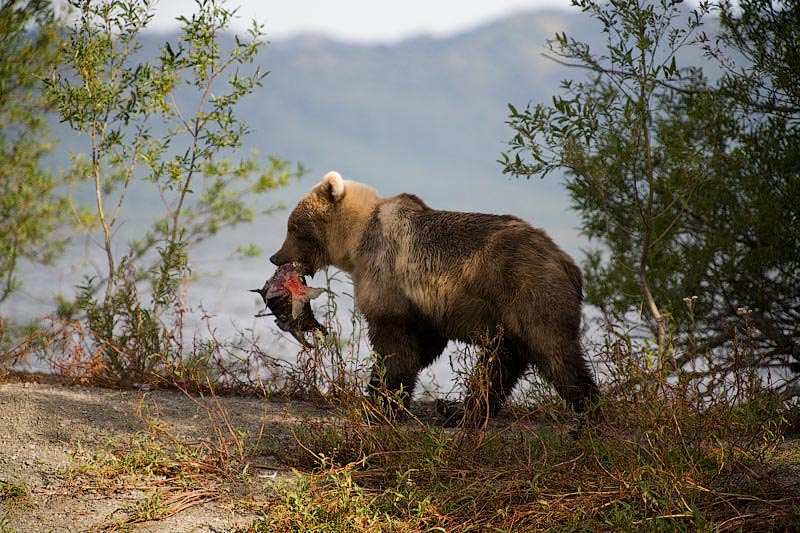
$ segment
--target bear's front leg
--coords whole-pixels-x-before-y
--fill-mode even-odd
[[[442,353],[448,341],[423,323],[388,318],[374,319],[368,319],[370,339],[376,358],[369,384],[369,395],[374,405],[382,408],[388,417],[394,418],[412,396],[419,371],[433,362]]]

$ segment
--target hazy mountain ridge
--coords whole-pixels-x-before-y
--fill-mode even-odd
[[[556,178],[528,184],[504,176],[497,161],[512,133],[505,124],[508,102],[522,107],[529,101],[549,101],[566,69],[541,56],[546,41],[557,28],[572,28],[583,15],[544,11],[517,15],[447,38],[416,37],[393,45],[353,45],[318,36],[303,36],[269,43],[260,52],[257,63],[269,73],[262,87],[242,101],[236,110],[253,132],[244,138],[243,153],[256,149],[265,157],[273,154],[302,163],[313,171],[303,183],[277,195],[291,201],[325,171],[336,168],[347,177],[371,183],[384,194],[413,191],[438,208],[511,212],[529,218],[533,210],[554,208],[553,201],[542,201],[541,195],[560,197],[556,210],[565,208],[564,193]],[[69,151],[86,152],[89,140],[56,123],[54,135],[63,141],[54,155],[54,166],[66,167]],[[148,32],[142,35],[140,58],[152,60],[166,40],[174,44],[179,36]],[[135,188],[129,194],[129,206],[144,209],[157,207]],[[190,111],[193,97],[182,89],[175,96],[182,109]],[[551,221],[532,219],[535,224],[550,225]]]
[[[268,146],[293,159],[309,160],[316,169],[317,160],[372,181],[404,177],[412,182],[446,181],[458,175],[459,181],[500,176],[502,170],[496,162],[510,133],[504,122],[509,101],[518,104],[549,97],[564,73],[541,55],[545,41],[540,29],[541,14],[524,14],[446,39],[416,38],[391,46],[354,46],[313,36],[272,43],[264,53],[265,65],[272,71],[266,80],[262,104],[254,114],[248,113],[252,126],[263,134]],[[572,16],[559,13],[565,20]]]

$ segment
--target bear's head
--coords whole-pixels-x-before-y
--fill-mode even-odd
[[[369,219],[380,198],[375,190],[362,184],[343,179],[337,171],[327,172],[322,181],[316,185],[300,201],[289,216],[286,239],[278,252],[271,256],[270,261],[278,266],[293,262],[302,263],[311,275],[322,267],[333,265],[347,272],[352,271],[353,263],[359,242]]]

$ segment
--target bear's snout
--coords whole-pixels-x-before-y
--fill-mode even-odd
[[[282,247],[269,258],[270,262],[277,266],[281,266],[289,263],[301,261],[300,254],[296,252],[293,248],[286,243]]]

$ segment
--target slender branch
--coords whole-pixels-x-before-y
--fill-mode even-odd
[[[635,77],[638,75],[636,71],[628,71],[615,69],[601,66],[599,63],[593,62],[589,64],[573,63],[556,58],[545,53],[541,53],[542,56],[563,66],[587,70],[606,75],[613,79]],[[696,89],[674,84],[660,79],[651,79],[655,84],[673,91],[688,95],[713,94],[713,91]]]
[[[6,268],[6,278],[2,294],[0,294],[0,302],[4,302],[13,291],[14,291],[12,286],[13,282],[13,274],[15,270],[17,261],[17,254],[19,242],[18,236],[15,232],[12,237],[13,241],[11,248],[10,258],[8,258],[8,264],[3,266]]]

